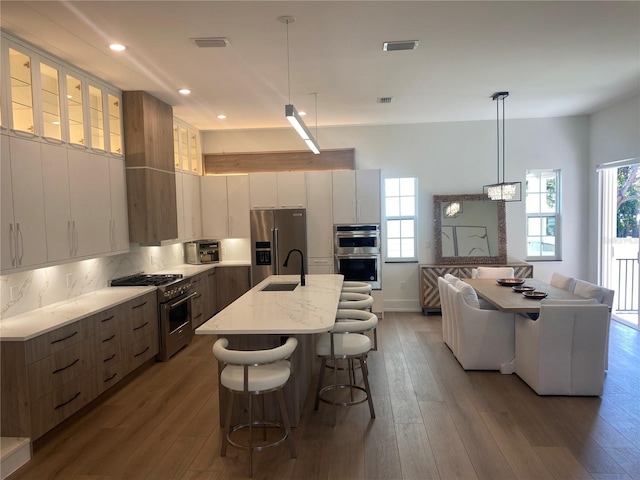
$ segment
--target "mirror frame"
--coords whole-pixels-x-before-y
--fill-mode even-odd
[[[470,264],[470,265],[481,264],[503,264],[507,263],[506,216],[505,202],[501,201],[493,201],[487,200],[484,194],[454,194],[450,195],[433,195],[434,234],[435,238],[435,264],[457,265]],[[497,212],[498,222],[498,255],[494,256],[468,256],[462,257],[450,256],[442,257],[442,208],[444,204],[451,202],[465,202],[467,201],[483,201],[489,203],[494,204]]]

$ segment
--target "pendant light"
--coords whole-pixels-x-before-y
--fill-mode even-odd
[[[503,91],[492,94],[492,98],[496,103],[496,108],[497,150],[497,183],[489,185],[484,185],[483,192],[487,199],[493,201],[502,201],[506,202],[521,201],[521,182],[505,182],[505,112],[504,101],[507,96],[509,96],[509,92]],[[500,127],[500,102],[502,105],[502,134]],[[500,156],[501,139],[502,137],[502,165]]]
[[[309,130],[293,104],[291,102],[290,73],[289,50],[289,24],[295,22],[295,17],[289,16],[278,17],[278,21],[287,25],[287,67],[289,103],[285,107],[285,115],[290,123],[307,145],[310,150],[315,154],[321,153],[317,142]]]

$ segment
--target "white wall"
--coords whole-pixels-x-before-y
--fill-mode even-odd
[[[323,149],[356,148],[356,169],[380,168],[383,176],[417,176],[419,184],[419,263],[430,263],[434,260],[433,242],[432,195],[481,193],[483,184],[496,183],[495,121],[479,121],[404,125],[348,127],[319,127],[316,138]],[[542,168],[561,168],[563,173],[563,207],[571,214],[564,217],[564,254],[562,262],[537,262],[534,267],[535,277],[549,279],[552,271],[560,271],[583,277],[587,274],[587,249],[583,234],[589,223],[586,211],[572,206],[588,204],[589,193],[585,186],[588,180],[589,150],[589,117],[565,117],[506,121],[506,144],[507,180],[525,182],[525,169]],[[292,129],[281,129],[233,131],[212,131],[203,133],[203,153],[302,150],[306,147]],[[419,310],[418,264],[387,264],[382,267],[385,310]],[[510,258],[521,260],[526,254],[524,202],[507,204],[507,226],[508,254]],[[404,282],[407,289],[400,290],[399,285]]]
[[[610,106],[590,116],[590,152],[589,187],[593,193],[590,197],[588,235],[589,240],[588,255],[589,262],[588,269],[588,279],[597,283],[599,270],[598,259],[598,176],[596,172],[596,165],[632,158],[640,158],[640,94]]]

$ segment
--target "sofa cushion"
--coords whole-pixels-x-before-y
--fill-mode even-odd
[[[477,294],[475,290],[472,286],[462,280],[458,280],[455,285],[455,286],[461,293],[465,302],[470,306],[474,308],[480,308],[479,301]]]
[[[550,285],[559,288],[563,289],[570,292],[574,290],[575,286],[575,279],[571,277],[564,276],[554,271],[551,278]]]

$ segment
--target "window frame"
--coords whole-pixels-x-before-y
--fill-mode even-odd
[[[384,230],[385,234],[384,243],[384,263],[418,263],[418,178],[414,176],[390,176],[384,178],[383,185],[383,201],[384,207],[383,212]],[[414,186],[414,193],[413,197],[414,205],[414,215],[409,215],[387,216],[387,198],[392,198],[387,195],[387,180],[402,180],[404,179],[412,179]],[[411,257],[395,257],[389,256],[389,247],[388,249],[389,236],[388,221],[413,220],[413,251],[414,255]],[[398,197],[404,197],[401,193]],[[403,237],[407,239],[412,237]],[[398,237],[402,240],[402,236]],[[395,195],[393,198],[397,198]]]
[[[526,253],[525,261],[537,262],[538,261],[562,261],[562,173],[561,169],[547,168],[549,169],[527,169],[525,177],[525,244]],[[528,179],[530,175],[536,175],[539,179],[542,175],[551,173],[555,174],[556,186],[556,191],[555,212],[531,212],[527,211],[527,199],[530,194],[538,194],[543,193],[538,191],[534,192],[529,192]],[[555,255],[529,255],[529,219],[543,219],[554,218],[555,222]]]

